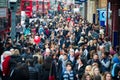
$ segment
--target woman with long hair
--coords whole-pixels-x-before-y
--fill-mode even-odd
[[[110,72],[105,72],[103,78],[103,80],[112,80],[112,76]]]

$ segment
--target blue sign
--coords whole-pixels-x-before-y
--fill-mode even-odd
[[[78,0],[81,2],[86,2],[88,0]]]
[[[86,2],[88,0],[75,0],[75,4],[82,4],[82,2]]]
[[[106,11],[105,10],[101,10],[100,13],[99,17],[100,21],[106,21]]]

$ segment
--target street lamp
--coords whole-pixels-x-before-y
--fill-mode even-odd
[[[16,16],[17,4],[17,0],[9,0],[10,7],[11,13],[11,31],[10,35],[13,41],[15,39],[16,33],[16,27],[15,29],[16,23]]]

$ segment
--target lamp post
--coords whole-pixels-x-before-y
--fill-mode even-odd
[[[9,0],[11,13],[11,31],[10,35],[13,41],[15,38],[16,34],[16,30],[15,25],[16,27],[16,16],[17,4],[17,0]]]

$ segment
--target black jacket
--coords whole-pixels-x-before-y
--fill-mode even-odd
[[[83,74],[84,74],[85,68],[86,66],[85,65],[81,66],[78,70],[78,66],[80,65],[76,64],[75,68],[74,68],[76,76],[78,74],[79,79],[81,79]]]
[[[37,68],[38,74],[38,80],[44,80],[42,79],[43,77],[43,73],[42,64],[36,63],[35,66],[36,70]]]
[[[10,61],[10,71],[12,71],[17,65],[17,63],[22,62],[22,60],[21,56],[17,55],[12,55]]]
[[[29,71],[29,80],[38,80],[38,72],[36,68],[32,66],[30,66],[28,67]]]

